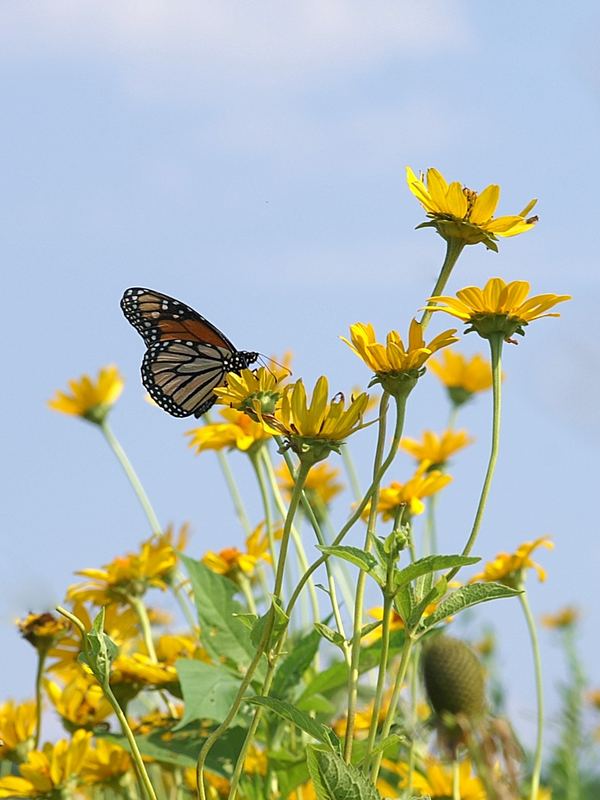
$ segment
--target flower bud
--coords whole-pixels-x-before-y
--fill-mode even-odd
[[[445,714],[462,715],[471,721],[484,715],[486,708],[484,670],[474,651],[463,641],[444,635],[440,635],[425,645],[423,655],[423,668],[426,691],[431,704],[439,717]]]

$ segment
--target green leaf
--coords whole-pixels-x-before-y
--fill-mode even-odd
[[[295,704],[298,709],[309,712],[314,712],[320,714],[333,715],[336,711],[337,706],[321,694],[312,694],[298,700],[297,700]]]
[[[344,560],[358,567],[369,574],[377,565],[377,561],[374,556],[356,547],[339,545],[335,546],[331,546],[317,545],[318,549],[322,551],[325,555],[335,556]]]
[[[119,648],[104,630],[105,608],[103,607],[93,621],[91,630],[83,636],[82,650],[78,657],[79,662],[87,665],[102,686],[108,686],[110,679],[111,664],[118,655]]]
[[[446,594],[448,583],[446,578],[442,575],[433,587],[413,608],[407,624],[408,628],[412,630],[420,621],[427,608],[430,604],[435,602]]]
[[[499,583],[482,583],[469,584],[454,591],[444,602],[439,605],[435,612],[423,621],[423,627],[427,629],[450,616],[455,615],[466,608],[495,599],[518,596],[521,592]]]
[[[409,620],[416,602],[414,591],[412,584],[406,584],[397,591],[394,600],[394,604],[401,618],[405,623]]]
[[[240,686],[241,680],[232,675],[230,671],[222,664],[208,664],[202,661],[187,659],[180,659],[175,663],[182,689],[185,706],[183,720],[174,728],[177,730],[196,720],[212,720],[219,723],[223,721],[230,709]]]
[[[232,598],[238,588],[233,583],[223,576],[214,573],[199,561],[183,555],[181,557],[189,576],[194,593],[200,627],[200,638],[209,655],[218,662],[226,658],[240,674],[245,671],[255,654],[256,650],[251,640],[249,631],[237,615],[244,613],[242,607]],[[265,673],[264,661],[258,668],[256,674],[257,678],[262,679]]]
[[[145,735],[136,735],[136,741],[142,755],[152,758],[161,763],[183,768],[195,766],[201,748],[209,731],[203,736],[199,736],[199,728],[196,722],[174,733],[172,728],[159,729]],[[247,733],[246,729],[236,726],[228,729],[215,743],[208,756],[206,764],[207,768],[225,777],[230,777],[230,765],[236,762]],[[130,751],[127,740],[124,736],[97,732],[96,736],[106,739]]]
[[[338,647],[343,648],[345,641],[344,637],[338,632],[334,630],[329,626],[319,622],[315,622],[314,625],[316,631],[319,635]]]
[[[479,562],[481,559],[477,557],[469,557],[458,555],[432,555],[419,559],[398,572],[395,577],[395,585],[397,589],[411,582],[416,578],[436,571],[454,567],[470,565]]]
[[[252,627],[251,636],[252,643],[257,649],[262,638],[265,627],[274,615],[274,618],[270,641],[272,646],[277,642],[282,632],[287,629],[289,622],[289,617],[286,615],[279,602],[273,602],[265,614],[258,618]]]
[[[346,764],[340,756],[334,753],[309,745],[307,749],[307,760],[308,770],[312,779],[318,800],[381,800],[380,794],[366,775],[355,766]]]
[[[249,703],[267,708],[283,719],[295,725],[318,741],[331,747],[332,743],[331,730],[324,725],[317,722],[306,714],[293,705],[285,701],[279,700],[277,698],[256,696],[249,699]]]
[[[290,642],[290,651],[281,662],[275,675],[270,695],[283,699],[287,696],[291,689],[296,689],[305,673],[309,668],[318,650],[320,642],[320,637],[317,631],[313,631],[296,642]]]

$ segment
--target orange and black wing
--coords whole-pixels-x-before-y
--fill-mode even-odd
[[[180,301],[156,291],[144,288],[134,287],[126,290],[121,300],[121,307],[125,316],[141,335],[148,347],[157,342],[175,340],[196,342],[211,345],[233,353],[237,350],[222,332],[193,309]]]
[[[167,340],[155,342],[148,347],[142,363],[142,381],[150,395],[161,408],[175,417],[200,416],[210,408],[216,400],[213,390],[224,383],[228,361],[229,351],[208,343],[201,344],[190,340]]]

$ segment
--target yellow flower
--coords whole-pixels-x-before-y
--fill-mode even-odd
[[[427,461],[423,461],[419,466],[412,477],[405,483],[394,482],[381,490],[377,509],[384,521],[393,519],[398,508],[405,506],[411,515],[420,515],[426,508],[421,498],[433,495],[441,490],[452,481],[452,477],[437,470],[430,470],[431,464]],[[368,515],[368,505],[364,513]]]
[[[131,655],[118,655],[112,664],[110,684],[130,684],[141,687],[156,686],[163,686],[177,682],[177,672],[174,666],[164,663],[155,662],[148,656],[142,653],[135,653]]]
[[[338,394],[330,402],[328,380],[322,375],[316,382],[311,403],[307,401],[306,391],[302,379],[285,388],[281,402],[272,414],[261,414],[261,421],[268,431],[277,434],[283,434],[297,454],[302,457],[310,451],[316,461],[326,457],[328,451],[337,448],[344,439],[362,427],[362,418],[368,403],[368,395],[364,393],[351,398],[347,408],[343,395]],[[260,414],[260,409],[254,408]]]
[[[355,720],[355,733],[357,738],[363,738],[368,734],[373,716],[374,706],[374,700],[365,707],[357,710]],[[392,692],[391,689],[385,693],[378,717],[378,728],[382,725],[386,717]],[[333,729],[340,737],[344,737],[347,729],[347,716],[345,715],[334,722]]]
[[[309,473],[303,488],[310,500],[317,499],[322,505],[328,505],[334,497],[343,491],[344,486],[337,480],[341,470],[331,467],[326,463],[321,463],[314,466]],[[294,484],[286,463],[282,462],[276,470],[280,485],[287,495],[291,496]]]
[[[45,652],[64,636],[68,628],[68,624],[64,619],[56,617],[48,611],[40,614],[30,613],[24,618],[17,621],[17,626],[23,638],[32,644],[37,650]]]
[[[81,776],[85,784],[92,784],[109,783],[117,780],[130,771],[132,765],[131,758],[128,752],[119,746],[103,739],[97,739],[93,748],[89,748],[81,768]]]
[[[186,432],[190,439],[189,445],[196,449],[197,453],[208,450],[237,449],[244,452],[250,451],[253,446],[271,438],[260,423],[256,422],[245,413],[231,408],[221,410],[221,416],[227,421],[220,423],[210,423]]]
[[[96,679],[81,670],[79,674],[75,674],[63,687],[50,680],[45,681],[46,692],[55,709],[68,729],[77,728],[93,729],[97,725],[111,715],[113,711],[111,706],[104,696],[102,689]]]
[[[553,549],[554,545],[552,541],[545,537],[541,537],[533,541],[526,542],[519,546],[514,553],[499,552],[495,559],[485,565],[484,570],[473,577],[470,582],[480,581],[493,582],[499,581],[511,585],[519,585],[523,579],[525,570],[533,567],[540,581],[546,581],[546,573],[544,569],[530,558],[532,552],[536,549],[542,547]]]
[[[179,658],[208,660],[208,656],[199,643],[197,636],[191,634],[165,634],[159,637],[156,644],[156,653],[159,661],[173,666]]]
[[[231,372],[227,374],[227,382],[225,386],[217,387],[214,391],[218,398],[220,403],[241,411],[252,410],[256,404],[267,413],[272,413],[281,395],[281,382],[285,376],[279,376],[264,367],[261,367],[257,370],[244,369],[239,373]]]
[[[163,731],[167,728],[171,728],[180,721],[183,715],[183,705],[176,705],[174,708],[175,716],[156,710],[148,713],[132,724],[132,730],[139,735],[145,735],[153,732],[159,730]],[[169,734],[165,732],[162,736],[163,740],[168,740]]]
[[[208,800],[217,800],[220,798],[227,798],[230,791],[230,782],[225,778],[206,769],[204,772],[204,782],[208,789]],[[196,769],[192,767],[184,769],[184,778],[187,788],[195,792],[196,788]]]
[[[410,438],[403,438],[399,446],[413,456],[418,462],[429,461],[432,469],[443,467],[448,459],[473,441],[465,430],[456,431],[449,429],[439,435],[431,431],[425,431],[421,441]]]
[[[100,369],[96,382],[86,374],[77,379],[69,381],[70,392],[57,391],[48,404],[51,409],[70,415],[78,416],[100,425],[123,391],[124,382],[116,366],[111,365]]]
[[[0,705],[0,759],[15,760],[22,760],[33,742],[36,726],[36,703],[32,701],[16,704],[11,700]]]
[[[430,369],[440,380],[447,390],[451,401],[457,407],[468,401],[473,394],[489,390],[492,386],[492,372],[490,362],[478,353],[470,359],[452,349],[445,349],[439,360],[432,358],[429,362]]]
[[[134,610],[130,607],[123,608],[116,604],[112,604],[105,607],[105,617],[104,630],[121,650],[125,645],[134,646],[139,633],[138,624],[138,618]],[[48,657],[57,659],[50,665],[49,671],[60,676],[66,680],[70,679],[73,674],[81,674],[82,668],[77,660],[81,649],[81,638],[79,632],[70,627],[58,643],[49,650]],[[93,619],[96,615],[97,610],[91,611],[81,602],[75,602],[71,610],[73,614],[82,621],[86,630],[91,630]]]
[[[448,184],[439,171],[433,168],[427,170],[426,183],[422,175],[419,179],[410,167],[406,168],[408,188],[420,202],[431,221],[417,227],[435,227],[443,238],[458,240],[465,245],[483,242],[487,248],[497,252],[496,238],[514,236],[531,229],[537,221],[537,217],[528,217],[537,201],[532,199],[518,215],[498,217],[493,216],[500,198],[500,187],[492,183],[479,193],[456,182]]]
[[[541,620],[542,626],[553,629],[563,629],[572,627],[580,619],[580,613],[578,609],[572,606],[567,606],[553,614],[542,615]]]
[[[407,347],[396,330],[388,333],[385,345],[377,341],[374,327],[369,323],[356,323],[350,326],[351,342],[344,337],[340,337],[366,365],[377,375],[408,373],[420,373],[425,363],[433,353],[457,341],[455,328],[445,331],[426,344],[424,339],[422,325],[414,319],[410,323]]]
[[[600,711],[600,689],[595,690],[591,690],[587,696],[590,703],[594,706],[595,710]]]
[[[484,338],[501,333],[507,341],[515,332],[524,336],[524,327],[534,320],[545,317],[557,317],[559,313],[545,313],[559,303],[571,299],[568,295],[545,294],[529,297],[530,285],[527,281],[514,281],[507,283],[502,278],[491,278],[483,289],[476,287],[468,287],[458,291],[456,297],[446,296],[436,296],[430,297],[426,309],[432,311],[443,311],[471,325],[466,332],[475,330]]]
[[[81,730],[77,730],[70,741],[61,740],[53,744],[47,743],[41,751],[30,751],[26,762],[19,767],[20,776],[7,776],[0,778],[0,798],[32,798],[45,797],[52,798],[63,796],[62,789],[69,789],[80,782],[79,776],[89,748],[91,733]]]
[[[173,538],[173,531],[169,530],[162,535],[154,535],[142,543],[139,553],[131,553],[117,558],[100,569],[90,568],[79,571],[75,574],[89,578],[89,582],[73,585],[67,590],[68,599],[81,601],[90,600],[98,605],[106,605],[115,602],[128,602],[129,596],[142,596],[149,587],[165,590],[171,578],[177,562],[177,550],[184,548],[187,530],[184,525],[175,545]]]
[[[264,523],[260,523],[246,539],[246,553],[234,547],[226,548],[217,553],[213,551],[207,551],[202,558],[203,563],[214,572],[235,579],[237,573],[241,572],[246,576],[252,578],[259,562],[272,563],[272,559],[269,550],[269,543]]]
[[[413,776],[412,790],[422,796],[428,796],[433,800],[439,798],[445,800],[452,797],[452,766],[445,766],[437,760],[431,757],[425,757],[424,770],[414,771]],[[461,800],[486,800],[487,796],[483,785],[479,779],[473,775],[472,764],[468,761],[462,761],[459,768],[460,772],[460,794]],[[386,769],[400,776],[401,780],[401,786],[406,786],[408,777],[408,765],[403,762],[396,762],[386,759],[382,763]]]

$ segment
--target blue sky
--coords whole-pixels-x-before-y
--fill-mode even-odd
[[[530,279],[536,292],[571,293],[560,319],[533,324],[519,348],[507,348],[502,453],[478,552],[485,557],[541,534],[553,535],[556,551],[541,556],[551,575],[544,587],[531,582],[532,604],[538,613],[576,602],[582,609],[582,644],[588,672],[597,684],[599,615],[594,590],[600,548],[596,535],[596,452],[599,445],[596,228],[600,81],[595,43],[599,12],[590,1],[568,11],[559,2],[491,4],[452,2],[230,2],[61,2],[42,0],[0,6],[0,67],[2,183],[0,241],[6,310],[3,407],[3,545],[0,626],[5,691],[24,699],[33,685],[33,653],[14,635],[13,617],[58,602],[75,569],[98,565],[131,548],[147,533],[144,519],[110,453],[92,427],[47,411],[46,399],[69,378],[116,361],[128,384],[112,420],[164,522],[193,523],[192,553],[241,540],[213,456],[193,457],[182,435],[190,426],[144,404],[138,373],[143,344],[122,317],[117,303],[125,286],[147,285],[181,298],[221,325],[240,348],[295,353],[295,373],[311,381],[325,371],[337,390],[368,382],[364,368],[338,338],[355,320],[370,320],[379,330],[404,329],[432,286],[443,254],[443,243],[432,231],[413,231],[424,216],[404,184],[404,166],[432,166],[476,189],[497,181],[503,188],[499,213],[514,213],[536,195],[541,219],[536,231],[502,243],[500,256],[472,247],[462,257],[450,288],[483,283],[490,275]],[[441,503],[442,540],[448,552],[460,548],[471,520],[485,462],[490,409],[484,397],[461,418],[478,442],[456,465],[454,483]],[[533,712],[526,634],[517,608],[496,605],[481,615],[499,627],[503,671],[514,686],[511,704],[517,724],[527,735]],[[408,413],[407,433],[442,427],[447,413],[442,393],[432,377],[421,381]],[[548,693],[562,672],[556,648],[544,634]],[[246,463],[232,457],[254,519],[260,514]],[[355,445],[361,474],[366,480],[371,443],[368,432]],[[460,346],[469,353],[480,347],[469,336]],[[409,462],[400,460],[395,478],[403,478]]]

